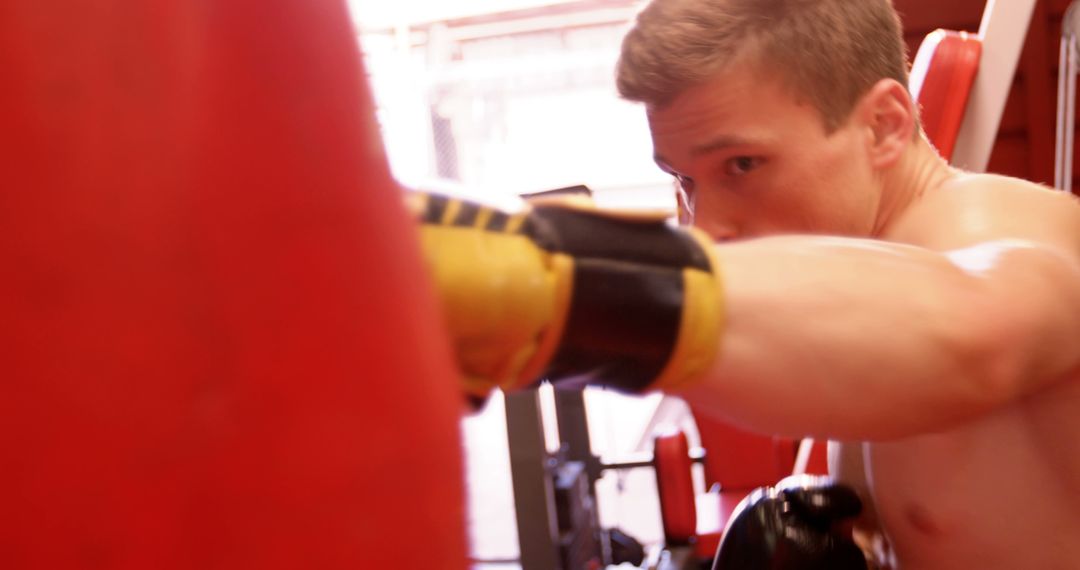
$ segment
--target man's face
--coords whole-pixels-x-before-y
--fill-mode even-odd
[[[873,230],[879,197],[867,150],[872,133],[853,119],[827,135],[821,114],[808,103],[799,103],[776,81],[770,81],[743,64],[734,66],[709,82],[686,91],[665,108],[650,110],[648,118],[658,166],[675,176],[693,204],[693,223],[718,240],[754,237],[784,233],[811,233],[856,236],[868,236]]]

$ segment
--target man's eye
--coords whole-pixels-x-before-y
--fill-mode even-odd
[[[731,176],[741,176],[747,174],[761,165],[762,159],[758,157],[744,156],[730,158],[725,164],[725,173]]]

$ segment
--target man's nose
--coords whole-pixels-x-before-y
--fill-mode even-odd
[[[716,242],[720,242],[732,240],[738,237],[739,232],[737,226],[733,221],[717,219],[713,216],[702,216],[700,215],[695,218],[694,223],[695,227],[702,230]]]
[[[741,234],[740,229],[745,209],[738,198],[718,187],[707,188],[699,188],[695,197],[693,225],[707,234],[715,241],[720,242],[735,239]]]

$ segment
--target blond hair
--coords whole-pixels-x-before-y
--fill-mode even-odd
[[[846,121],[859,98],[881,79],[891,78],[907,86],[907,60],[900,22],[890,0],[653,0],[638,16],[634,26],[624,38],[617,70],[617,88],[624,98],[657,107],[666,106],[684,90],[707,81],[738,57],[752,57],[759,70],[776,74],[798,100],[812,104],[821,114],[830,133]]]

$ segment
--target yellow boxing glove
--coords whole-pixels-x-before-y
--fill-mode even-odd
[[[410,195],[411,208],[421,222],[421,236],[425,257],[438,289],[448,327],[470,396],[484,397],[495,387],[512,390],[532,385],[540,380],[600,384],[631,392],[678,389],[700,377],[716,355],[723,318],[720,279],[709,238],[698,231],[670,226],[662,216],[603,212],[586,204],[567,202],[536,202],[513,214],[458,199],[419,193]]]

